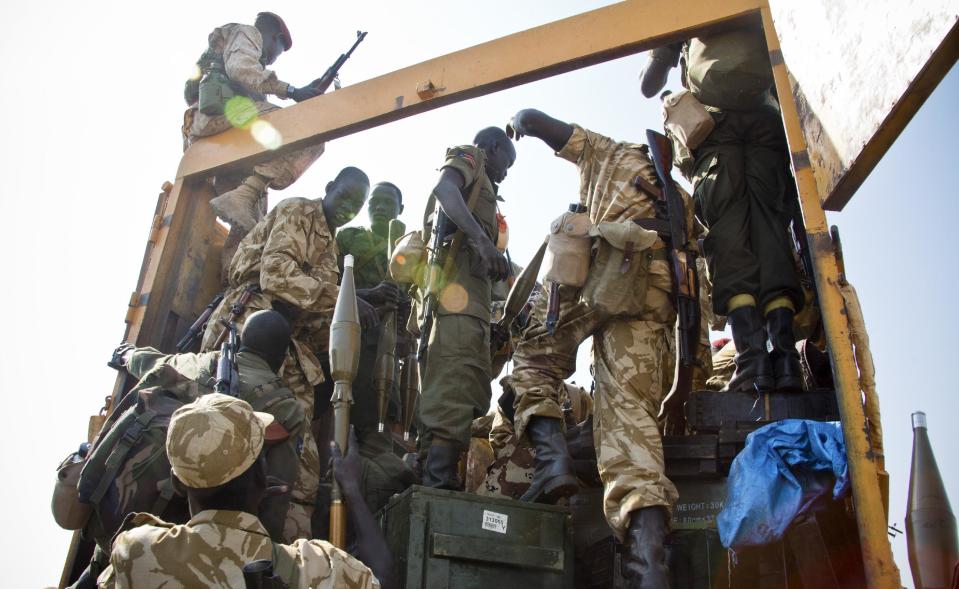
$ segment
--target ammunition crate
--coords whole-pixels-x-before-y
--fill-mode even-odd
[[[470,589],[478,587],[573,588],[573,555],[572,517],[566,507],[542,505],[415,486],[393,498],[379,514],[381,524],[394,557],[400,586],[410,589]]]
[[[740,425],[751,425],[755,429],[768,423],[785,419],[808,419],[822,421],[833,421],[839,419],[838,401],[833,390],[819,389],[800,393],[783,393],[779,392],[755,393],[705,391],[692,391],[686,406],[686,414],[689,428],[696,433],[717,433],[726,428]]]
[[[672,530],[693,530],[716,529],[716,518],[724,505],[726,497],[726,478],[719,478],[708,477],[697,479],[678,479],[673,481],[679,493],[679,497],[673,509],[672,516]]]

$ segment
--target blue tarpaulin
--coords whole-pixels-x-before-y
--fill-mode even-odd
[[[781,539],[789,526],[797,516],[811,510],[832,498],[837,499],[846,494],[849,484],[845,446],[839,423],[791,419],[769,424],[748,435],[745,447],[733,461],[727,483],[727,499],[717,519],[720,540],[725,547],[734,549],[765,544]]]

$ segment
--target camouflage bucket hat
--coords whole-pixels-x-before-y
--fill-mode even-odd
[[[242,474],[255,462],[263,446],[265,429],[274,420],[270,414],[255,412],[247,402],[227,395],[213,393],[201,397],[194,402],[183,406],[174,412],[167,434],[166,451],[174,473],[186,486],[194,488],[210,488],[222,485]]]

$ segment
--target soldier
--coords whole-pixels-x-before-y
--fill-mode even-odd
[[[321,360],[327,353],[330,321],[338,292],[338,274],[333,231],[351,220],[363,206],[369,187],[367,175],[355,167],[346,167],[326,187],[326,195],[321,199],[290,198],[282,201],[243,239],[231,264],[228,287],[220,305],[211,316],[201,349],[211,350],[222,329],[222,322],[229,318],[232,308],[248,288],[253,292],[246,307],[241,309],[236,323],[241,326],[248,316],[257,310],[274,309],[287,317],[292,326],[292,343],[287,352],[280,375],[302,406],[307,420],[314,420],[314,387],[325,380]],[[316,499],[320,470],[318,448],[309,428],[305,433],[297,479],[294,483],[286,539],[311,537],[310,521]],[[371,305],[394,301],[381,289],[358,291],[361,322],[368,326],[376,323],[376,311]]]
[[[383,507],[392,495],[404,490],[413,482],[413,473],[394,452],[392,438],[389,433],[378,433],[378,396],[373,384],[382,325],[363,331],[358,370],[353,386],[354,403],[350,413],[351,424],[355,427],[360,444],[360,453],[367,465],[364,490],[368,505],[373,512]],[[391,182],[379,182],[371,191],[367,207],[371,227],[344,227],[337,232],[338,265],[342,268],[344,255],[351,254],[354,258],[354,276],[356,287],[360,289],[384,288],[396,291],[396,297],[402,296],[397,287],[390,279],[388,253],[389,224],[403,212],[402,191]],[[409,309],[409,299],[405,297],[397,321],[397,348],[412,346],[412,342],[406,331]],[[398,416],[398,378],[393,389],[390,393],[388,419],[395,421]],[[408,351],[395,352],[395,357],[406,356]]]
[[[280,108],[266,101],[268,94],[298,102],[317,96],[318,92],[310,86],[298,88],[278,79],[277,74],[266,68],[292,46],[292,38],[284,21],[275,13],[263,12],[257,15],[254,26],[232,23],[217,28],[209,35],[208,48],[197,64],[212,83],[218,78],[210,75],[211,70],[222,71],[227,79],[223,81],[235,97],[215,111],[222,114],[206,114],[199,103],[201,82],[198,77],[186,83],[185,96],[188,107],[184,117],[184,149],[200,138],[218,134],[234,127],[252,128],[257,116]],[[224,254],[223,266],[227,267],[238,242],[265,213],[267,188],[282,190],[299,178],[324,151],[324,144],[318,144],[255,165],[238,186],[212,199],[210,203],[217,216],[230,224],[231,228]]]
[[[442,256],[448,261],[449,275],[442,276],[431,333],[420,334],[428,343],[422,374],[423,386],[419,402],[420,438],[420,459],[426,458],[423,468],[423,485],[436,488],[459,489],[455,469],[461,453],[469,447],[471,420],[486,413],[491,399],[490,344],[491,280],[502,280],[509,274],[507,259],[495,247],[498,230],[496,218],[498,186],[505,178],[516,157],[515,149],[503,130],[491,127],[478,132],[472,144],[448,149],[440,177],[428,201],[424,219],[424,228],[431,228],[438,214],[443,214],[463,233],[462,246],[453,253],[451,234],[444,235]],[[467,203],[470,194],[477,195],[473,203]]]
[[[663,365],[666,361],[668,332],[675,325],[676,313],[670,297],[672,283],[663,240],[656,236],[646,253],[634,257],[649,266],[631,291],[643,303],[639,315],[614,315],[579,301],[579,289],[559,286],[559,319],[552,336],[547,329],[548,295],[537,298],[530,321],[514,352],[515,428],[518,437],[528,436],[536,450],[534,480],[523,499],[550,502],[575,493],[578,488],[564,434],[559,396],[563,381],[574,372],[577,347],[592,335],[595,373],[594,426],[598,465],[604,487],[604,513],[616,537],[624,542],[623,573],[633,587],[664,587],[668,584],[664,545],[670,510],[677,497],[676,487],[665,477],[662,445],[656,418],[664,393]],[[655,217],[654,197],[637,188],[637,175],[653,184],[657,179],[645,145],[619,142],[578,126],[554,119],[535,109],[519,110],[510,123],[518,138],[526,134],[543,140],[557,155],[577,165],[581,179],[581,199],[592,223],[638,221]],[[549,283],[547,292],[558,287]]]
[[[789,159],[778,103],[771,92],[772,74],[761,27],[751,26],[654,50],[642,75],[642,92],[649,98],[664,87],[669,69],[677,64],[681,49],[685,61],[683,85],[705,106],[716,126],[699,146],[680,146],[679,151],[691,151],[692,161],[680,162],[679,167],[693,183],[697,215],[710,230],[703,244],[713,282],[713,304],[716,314],[727,315],[736,348],[736,371],[728,385],[728,390],[802,390],[801,370],[793,332],[793,318],[805,302],[796,271],[787,230],[795,202],[794,193],[786,188],[793,180],[787,169]],[[767,333],[772,352],[767,353]]]
[[[245,587],[242,566],[260,559],[273,560],[276,571],[296,588],[380,587],[372,568],[383,578],[390,575],[391,559],[383,537],[358,494],[356,451],[333,465],[353,512],[361,554],[371,564],[371,568],[325,541],[300,539],[291,545],[273,543],[255,513],[261,500],[277,490],[269,486],[263,454],[265,428],[274,420],[270,414],[254,412],[247,402],[214,392],[176,410],[167,433],[166,448],[175,482],[188,496],[192,517],[188,523],[174,526],[146,513],[132,515],[114,541],[110,566],[97,581],[100,588],[155,587]]]
[[[247,319],[240,335],[241,346],[236,355],[237,371],[239,376],[238,397],[249,403],[255,410],[269,413],[288,433],[287,439],[269,447],[265,453],[268,474],[290,485],[296,480],[300,450],[305,430],[310,426],[302,407],[277,375],[285,359],[290,340],[290,324],[278,313],[269,309],[252,313]],[[170,366],[180,375],[201,385],[200,394],[210,394],[216,377],[219,351],[165,355],[152,348],[131,348],[123,353],[121,363],[132,376],[139,379],[162,364]],[[260,506],[259,517],[274,540],[281,541],[290,500],[288,493],[267,498]]]

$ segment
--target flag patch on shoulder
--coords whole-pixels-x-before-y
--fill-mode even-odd
[[[457,157],[461,158],[467,161],[470,165],[470,166],[475,168],[475,161],[474,157],[470,154],[462,151],[457,154]]]

